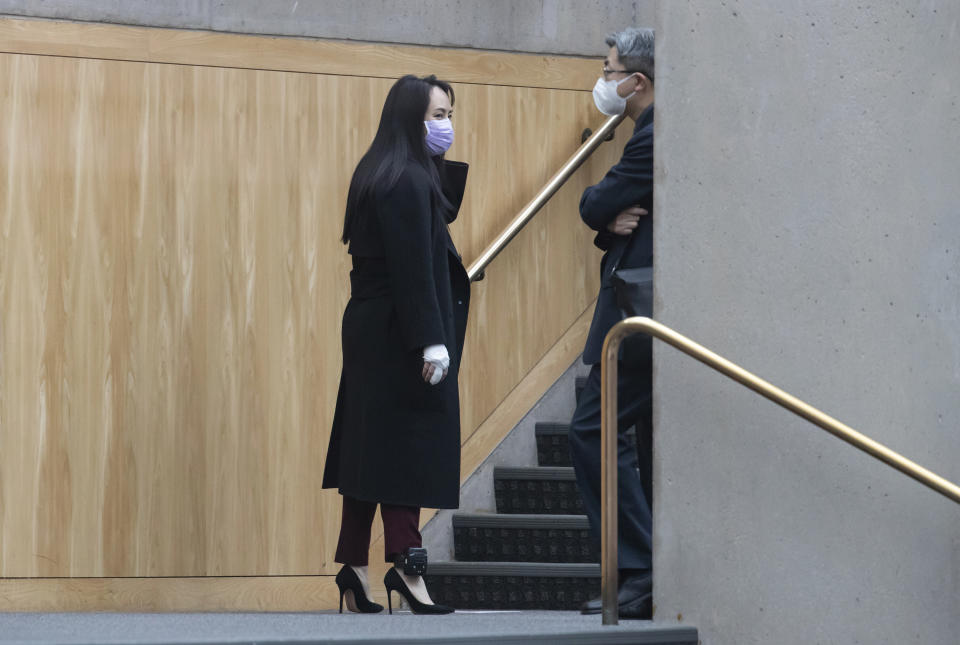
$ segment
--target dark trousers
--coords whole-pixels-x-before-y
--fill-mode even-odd
[[[640,369],[627,367],[621,362],[618,367],[618,569],[652,569],[651,515],[652,495],[652,380],[649,366]],[[593,364],[570,425],[570,449],[579,488],[593,535],[600,540],[601,494],[601,396],[600,391],[601,373],[599,364]],[[633,441],[625,434],[631,426],[636,426],[637,440]]]
[[[367,566],[371,535],[371,528],[378,503],[358,500],[343,495],[342,517],[338,544],[335,559],[337,563],[355,566]],[[380,504],[381,516],[384,528],[385,560],[389,563],[394,562],[396,556],[405,552],[408,547],[422,547],[422,539],[419,530],[420,507]]]

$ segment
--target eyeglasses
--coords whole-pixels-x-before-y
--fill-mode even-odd
[[[602,71],[605,78],[612,74],[624,74],[635,73],[631,70],[616,70],[610,69],[603,65]]]
[[[606,79],[612,74],[625,74],[640,73],[645,75],[643,76],[648,76],[640,70],[612,70],[603,65],[602,70],[604,79]],[[651,77],[647,77],[652,84],[653,80]]]

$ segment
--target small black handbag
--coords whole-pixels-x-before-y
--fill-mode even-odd
[[[653,310],[653,267],[639,267],[627,269],[619,268],[613,270],[611,282],[615,290],[617,305],[626,317],[638,316],[651,317]]]
[[[652,317],[653,309],[653,267],[621,268],[614,267],[611,277],[611,283],[614,289],[617,305],[624,318],[635,316]],[[624,339],[621,346],[620,362],[635,368],[652,365],[652,337],[646,334],[634,334]]]

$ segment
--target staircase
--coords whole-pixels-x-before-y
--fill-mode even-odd
[[[430,563],[425,580],[432,598],[437,602],[463,609],[502,609],[525,610],[540,609],[575,610],[585,601],[600,594],[599,548],[592,538],[577,488],[569,453],[566,424],[539,421],[535,426],[538,465],[522,467],[495,467],[493,478],[497,513],[455,513],[452,518],[455,561]],[[579,396],[585,379],[577,378],[574,396]]]

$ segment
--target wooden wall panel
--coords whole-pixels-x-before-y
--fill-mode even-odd
[[[390,79],[212,67],[15,54],[0,54],[0,561],[2,577],[257,576],[330,574],[339,516],[339,496],[319,488],[340,368],[339,324],[348,295],[348,257],[338,240],[349,174],[372,138]],[[575,211],[580,192],[614,161],[628,133],[623,127],[616,144],[606,144],[488,270],[488,279],[475,286],[462,387],[464,440],[468,439],[595,298],[597,254]],[[467,262],[472,259],[577,147],[581,128],[601,123],[588,92],[458,83],[455,121],[458,138],[449,156],[472,163],[465,208],[451,230]]]
[[[255,612],[311,612],[338,608],[339,594],[331,576],[271,576],[265,577],[136,578],[84,578],[0,579],[0,596],[4,601],[4,610],[32,612],[208,612],[220,611]]]
[[[442,48],[291,37],[252,36],[193,30],[156,28],[0,17],[0,53],[26,53],[112,60],[168,63],[386,78],[397,78],[404,74],[434,74],[458,83],[579,90],[591,88],[601,68],[599,59],[465,49]]]

